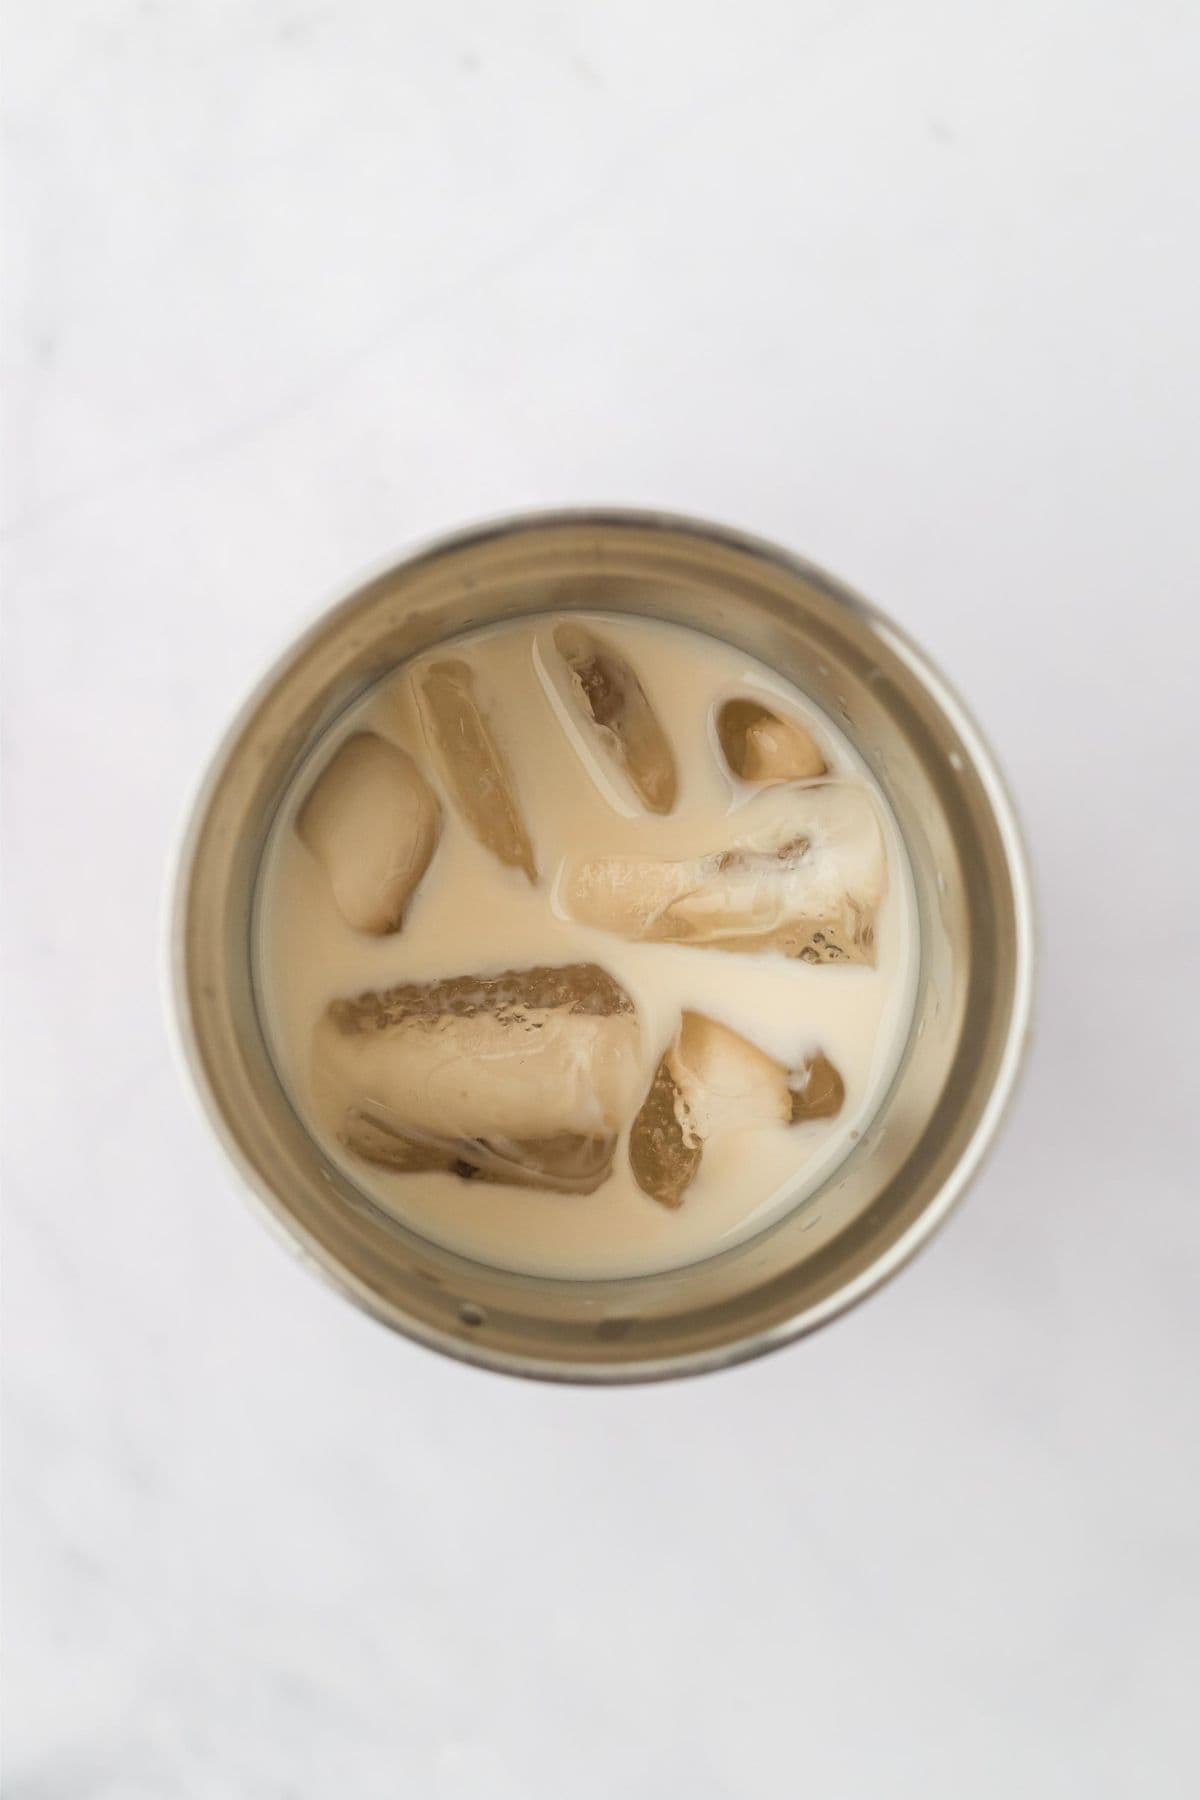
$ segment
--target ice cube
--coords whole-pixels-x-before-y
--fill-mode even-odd
[[[439,836],[441,820],[439,804],[411,757],[375,732],[360,732],[347,739],[324,768],[297,815],[297,832],[325,869],[340,913],[352,928],[379,936],[399,930],[412,895],[430,863]]]
[[[790,1079],[791,1097],[791,1119],[793,1123],[829,1118],[839,1114],[845,1099],[845,1086],[840,1072],[824,1053],[818,1052],[806,1060]]]
[[[643,1104],[632,1123],[629,1144],[630,1163],[639,1187],[663,1204],[673,1208],[681,1205],[683,1194],[696,1175],[702,1156],[702,1145],[692,1126],[691,1116],[682,1090],[675,1077],[669,1053],[660,1060]]]
[[[875,959],[875,915],[886,888],[886,857],[878,818],[866,789],[849,784],[823,783],[796,789],[784,816],[773,807],[770,822],[756,827],[746,812],[740,837],[703,855],[674,862],[645,856],[610,856],[580,860],[565,867],[560,889],[561,903],[574,919],[637,940],[675,942],[730,951],[777,952],[812,963],[853,962],[872,964]]]
[[[844,1092],[839,1073],[821,1052],[793,1072],[736,1031],[704,1014],[684,1012],[679,1032],[659,1064],[649,1090],[631,1128],[629,1151],[632,1170],[642,1189],[666,1206],[677,1208],[699,1169],[705,1144],[718,1135],[830,1116],[839,1109]]]
[[[826,773],[827,763],[814,738],[802,725],[749,698],[735,698],[724,703],[718,711],[716,725],[721,749],[733,774],[747,783],[762,784],[814,778]]]
[[[717,1020],[694,1011],[685,1011],[671,1055],[674,1076],[687,1100],[694,1127],[703,1140],[720,1132],[786,1123],[791,1121],[792,1102],[788,1069],[751,1041]]]
[[[592,1192],[609,1173],[620,1126],[630,1110],[637,1072],[638,1022],[633,1002],[623,988],[596,964],[572,964],[435,980],[334,1001],[317,1027],[314,1039],[314,1086],[322,1113],[348,1149],[374,1163],[397,1170],[446,1169],[491,1180],[571,1192]]]
[[[570,674],[571,696],[577,710],[588,723],[608,756],[622,769],[647,809],[659,814],[669,813],[675,804],[678,783],[675,761],[671,746],[634,669],[620,652],[581,624],[572,622],[559,625],[554,633],[554,646]]]
[[[456,802],[474,836],[504,864],[522,869],[531,882],[537,881],[535,859],[510,772],[478,700],[471,668],[460,659],[436,662],[421,673],[418,685],[426,734],[437,755]]]

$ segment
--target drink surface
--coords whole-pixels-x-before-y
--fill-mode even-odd
[[[315,749],[282,801],[260,873],[255,920],[256,977],[266,1031],[282,1080],[305,1123],[360,1191],[417,1232],[467,1256],[520,1272],[582,1278],[638,1275],[689,1263],[740,1242],[814,1193],[866,1129],[894,1074],[911,1021],[918,948],[911,880],[897,826],[869,770],[829,718],[796,688],[730,645],[683,627],[604,614],[528,617],[470,635],[397,669],[343,716]]]

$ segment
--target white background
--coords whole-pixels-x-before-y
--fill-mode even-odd
[[[1200,1777],[1194,1722],[1200,1565],[1198,1055],[1197,198],[1200,14],[1193,3],[1008,0],[1007,5],[498,0],[9,0],[6,635],[7,1800],[600,1800],[1191,1795]],[[614,1393],[553,1390],[470,1372],[392,1338],[297,1268],[247,1211],[169,1055],[160,988],[161,906],[170,841],[211,744],[267,657],[360,571],[438,530],[519,507],[598,501],[676,507],[774,537],[834,569],[895,613],[964,689],[1006,764],[1032,840],[1044,935],[1037,1046],[1005,1138],[964,1209],[914,1267],[847,1321],[765,1363],[689,1384]]]

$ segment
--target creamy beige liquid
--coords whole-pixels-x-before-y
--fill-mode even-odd
[[[584,1278],[644,1274],[703,1258],[746,1238],[812,1194],[860,1136],[892,1079],[910,1025],[918,952],[911,881],[898,830],[867,767],[829,720],[795,688],[743,653],[701,633],[655,621],[598,615],[587,620],[633,664],[674,749],[680,788],[670,816],[650,814],[571,709],[554,674],[553,619],[527,619],[484,630],[396,671],[347,714],[316,749],[285,799],[264,859],[257,912],[258,980],[269,1041],[290,1097],[329,1155],[367,1197],[423,1235],[474,1259],[527,1273]],[[791,1068],[819,1050],[835,1064],[845,1083],[846,1100],[837,1118],[724,1132],[706,1144],[699,1172],[675,1210],[641,1190],[629,1166],[627,1121],[608,1178],[592,1194],[564,1194],[463,1179],[449,1172],[395,1173],[345,1151],[320,1113],[311,1067],[314,1029],[331,1001],[404,983],[578,961],[598,964],[623,986],[636,1005],[640,1040],[636,1093],[643,1096],[686,1008],[723,1022]],[[747,816],[785,819],[795,794],[785,785],[756,791],[732,778],[715,738],[715,707],[733,694],[751,696],[806,724],[825,754],[831,776],[871,789],[887,851],[887,890],[876,919],[875,964],[811,964],[779,955],[630,940],[565,917],[559,875],[567,858],[635,853],[674,859],[704,853]],[[370,729],[410,752],[438,796],[442,811],[441,839],[398,932],[375,937],[349,928],[335,906],[327,872],[296,832],[296,815],[321,770],[349,735]],[[449,654],[468,662],[515,781],[536,860],[538,883],[499,861],[468,830],[426,744],[413,681],[425,666]]]

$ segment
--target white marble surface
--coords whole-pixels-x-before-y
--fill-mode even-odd
[[[7,12],[8,324],[6,614],[7,1800],[542,1800],[942,1797],[1189,1795],[1197,1790],[1198,1328],[1196,332],[1199,14],[1185,3],[705,4],[243,0],[12,0]],[[158,955],[165,860],[187,793],[218,730],[269,652],[360,569],[441,528],[516,507],[593,500],[660,505],[714,516],[798,546],[892,608],[964,687],[1008,765],[1033,841],[1045,934],[1038,1045],[1011,1127],[965,1209],[909,1273],[837,1328],[750,1369],[687,1385],[628,1392],[560,1392],[473,1374],[393,1339],[292,1265],[251,1216],[181,1086],[164,1034]]]

